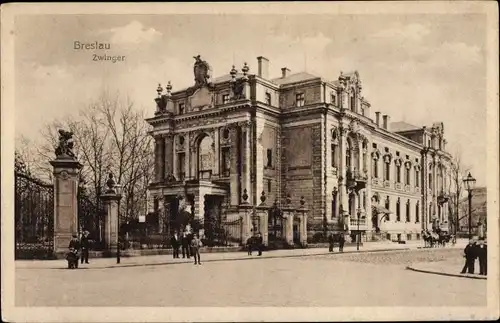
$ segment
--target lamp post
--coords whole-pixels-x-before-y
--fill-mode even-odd
[[[361,213],[361,209],[358,209],[357,214],[357,237],[358,235],[357,244],[357,249],[359,252],[359,247],[361,238],[360,225]]]
[[[118,264],[120,264],[121,259],[120,258],[120,243],[121,239],[120,220],[120,203],[122,191],[122,185],[120,184],[115,184],[114,188],[117,195],[120,195],[120,199],[118,201],[118,207],[117,226],[117,234],[118,232],[117,243],[116,262]]]
[[[476,179],[472,177],[470,172],[469,172],[467,177],[462,180],[465,184],[466,188],[468,192],[468,206],[469,212],[468,219],[468,223],[469,239],[473,238],[472,237],[472,220],[471,211],[472,193],[476,180]]]

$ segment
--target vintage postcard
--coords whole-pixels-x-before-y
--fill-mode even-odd
[[[1,6],[2,236],[2,319],[9,322],[298,321],[488,320],[499,319],[498,132],[498,5],[492,1],[354,2],[321,2],[54,4],[9,4]]]

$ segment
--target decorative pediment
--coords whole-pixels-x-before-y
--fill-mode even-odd
[[[401,158],[396,158],[394,161],[395,165],[399,167],[402,165],[402,161]]]
[[[188,111],[199,111],[211,108],[214,106],[215,96],[214,92],[207,87],[203,87],[196,90],[193,95],[188,98]]]
[[[420,171],[421,169],[421,165],[420,164],[416,164],[415,163],[414,168],[416,171]]]
[[[406,169],[411,169],[412,165],[411,161],[407,160],[404,164]]]
[[[380,159],[381,153],[378,149],[374,149],[376,150],[372,151],[371,155],[374,160],[376,160]]]

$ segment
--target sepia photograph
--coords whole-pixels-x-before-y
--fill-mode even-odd
[[[499,318],[498,235],[498,6],[489,1],[346,2],[149,3],[141,4],[2,4],[2,42],[2,320],[11,322],[206,321],[494,320]]]

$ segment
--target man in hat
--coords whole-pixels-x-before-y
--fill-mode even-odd
[[[89,231],[84,230],[84,231],[81,238],[80,244],[82,252],[81,253],[81,264],[83,264],[85,259],[85,263],[88,264],[89,264],[88,257],[89,259],[89,250],[90,246],[89,237]]]
[[[173,250],[173,258],[179,258],[179,249],[181,242],[180,243],[180,238],[176,230],[174,233],[174,234],[171,239],[171,243]]]
[[[487,245],[486,240],[479,240],[479,242],[476,248],[477,256],[479,260],[479,274],[482,275],[487,275]]]
[[[461,274],[465,274],[466,272],[473,275],[474,271],[475,260],[476,258],[475,243],[474,239],[470,239],[468,244],[464,249],[464,256],[466,260],[463,268],[461,272]]]

